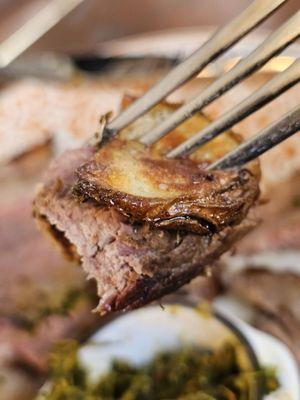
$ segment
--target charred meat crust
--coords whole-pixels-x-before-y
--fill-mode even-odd
[[[137,142],[115,139],[109,143],[109,148],[104,147],[97,151],[89,161],[78,168],[76,172],[78,179],[74,187],[73,192],[79,199],[84,200],[90,198],[103,205],[112,206],[133,222],[147,222],[154,227],[168,229],[185,230],[200,234],[206,234],[218,232],[227,226],[239,223],[243,219],[259,194],[257,178],[248,169],[239,169],[228,171],[207,171],[195,161],[188,159],[166,159],[162,156]],[[143,189],[146,193],[142,196],[138,196],[135,180],[140,180],[144,185]],[[123,167],[133,163],[133,157],[135,165],[133,175]],[[128,186],[124,189],[124,182],[127,178]]]

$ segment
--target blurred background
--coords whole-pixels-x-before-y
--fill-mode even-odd
[[[65,50],[75,52],[85,52],[90,48],[105,40],[152,31],[185,27],[214,26],[219,25],[236,15],[252,1],[248,0],[213,0],[207,1],[197,0],[86,0],[61,22],[34,45],[29,52],[40,50]],[[0,0],[0,40],[2,40],[15,30],[20,24],[28,19],[49,2],[49,0]],[[291,0],[261,27],[272,28],[279,25],[281,21],[294,13],[299,7],[299,0]]]
[[[0,400],[32,400],[47,377],[48,355],[60,340],[74,338],[82,343],[106,321],[90,311],[97,305],[96,290],[92,282],[88,282],[82,270],[62,257],[37,229],[32,217],[32,203],[36,189],[50,161],[59,153],[87,142],[98,127],[99,117],[109,111],[118,112],[125,94],[138,96],[171,68],[173,64],[204,42],[213,30],[239,14],[253,0],[0,0],[0,304]],[[236,297],[238,306],[247,304],[253,312],[249,321],[247,312],[239,316],[258,328],[279,338],[293,351],[300,364],[300,138],[299,133],[261,158],[263,201],[256,212],[264,222],[241,242],[233,254],[229,253],[221,260],[221,268],[216,268],[211,276],[197,278],[174,295],[209,301]],[[299,0],[289,0],[260,27],[232,48],[227,55],[221,57],[169,99],[174,102],[187,101],[253,49],[266,37],[266,31],[272,31],[299,9]],[[1,68],[5,40],[48,5],[67,6],[78,1],[79,5],[31,46],[24,54],[8,67],[8,72]],[[299,42],[287,48],[284,57],[276,57],[274,64],[247,79],[208,107],[204,111],[213,120],[241,101],[275,74],[285,69],[300,53]],[[299,83],[273,102],[235,126],[235,131],[248,138],[300,103]],[[109,68],[100,68],[97,75],[74,68],[61,79],[55,79],[60,71],[57,63],[50,69],[50,76],[40,76],[42,60],[46,60],[47,68],[52,55],[59,53],[98,55],[104,65],[110,56]],[[61,61],[72,60],[72,68],[80,57],[58,57]],[[14,46],[26,41],[26,35],[21,35],[14,42]],[[26,76],[26,54],[31,68]],[[34,30],[30,28],[27,32],[28,38]],[[138,54],[142,59],[131,59]],[[114,56],[126,56],[116,60]]]

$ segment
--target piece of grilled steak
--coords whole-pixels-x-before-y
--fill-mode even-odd
[[[203,169],[203,162],[208,163],[223,151],[237,143],[232,133],[225,134],[223,138],[211,143],[190,159],[185,161],[171,160],[166,163],[163,155],[170,145],[183,140],[207,123],[203,116],[196,116],[184,126],[173,132],[150,153],[135,141],[141,130],[147,129],[147,122],[159,119],[163,113],[173,112],[173,106],[162,104],[144,117],[145,123],[129,129],[113,142],[100,149],[94,145],[67,152],[52,164],[35,200],[34,212],[39,224],[55,238],[66,254],[72,258],[80,258],[88,277],[96,280],[100,299],[97,310],[102,313],[141,306],[178,288],[203,272],[204,267],[211,263],[230,247],[233,243],[251,229],[254,222],[246,217],[249,210],[258,197],[258,170],[256,162],[247,168],[224,172],[208,172]],[[123,180],[127,179],[127,193]],[[134,166],[130,169],[130,159]]]

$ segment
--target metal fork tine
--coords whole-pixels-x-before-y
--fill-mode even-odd
[[[170,93],[204,68],[210,62],[221,54],[266,18],[280,6],[288,0],[254,0],[244,11],[229,23],[220,29],[200,48],[184,61],[170,71],[168,75],[155,85],[146,93],[114,119],[108,124],[103,134],[103,142],[114,135],[121,129],[128,125],[147,111]]]
[[[219,118],[210,124],[205,128],[189,139],[178,146],[166,155],[169,158],[177,157],[190,154],[209,141],[237,123],[263,106],[300,81],[300,60],[296,60],[291,66],[274,77],[239,104],[235,106]]]
[[[300,130],[300,106],[298,106],[291,111],[285,114],[283,117],[267,127],[260,133],[254,137],[243,143],[234,150],[212,164],[207,169],[226,169],[240,166],[248,162],[253,160],[264,153],[277,145],[292,135]]]
[[[143,137],[140,142],[148,145],[152,144],[166,134],[171,131],[184,121],[219,97],[252,73],[261,68],[269,60],[298,38],[300,35],[300,10],[295,14],[277,30],[272,34],[255,50],[249,54],[246,58],[242,60],[228,72],[216,80],[207,87],[201,93],[188,103],[184,105],[176,111],[168,118]]]

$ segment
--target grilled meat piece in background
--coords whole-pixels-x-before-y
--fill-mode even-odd
[[[1,167],[0,238],[0,357],[0,397],[4,399],[31,398],[44,376],[46,369],[48,352],[58,340],[69,337],[83,339],[91,334],[100,323],[89,311],[95,300],[94,292],[88,286],[79,267],[60,258],[38,231],[32,219],[32,200],[35,186],[41,172],[47,165],[51,156],[49,144],[36,148]]]
[[[255,308],[256,312],[253,322],[257,327],[277,337],[289,346],[294,353],[300,364],[300,309],[299,305],[300,283],[300,275],[290,271],[275,272],[264,268],[253,268],[249,267],[244,271],[231,275],[224,276],[225,284],[231,295],[235,296],[239,299],[249,304]]]

